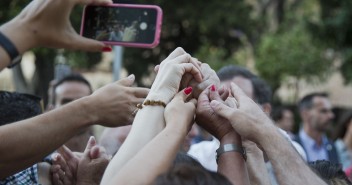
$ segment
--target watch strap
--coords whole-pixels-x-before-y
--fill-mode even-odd
[[[224,145],[219,147],[216,151],[217,154],[217,158],[216,159],[218,160],[220,155],[226,152],[236,152],[240,153],[243,157],[246,162],[247,157],[245,148],[237,145],[235,144],[226,144]]]
[[[10,64],[8,67],[12,67],[16,64],[14,64],[15,59],[19,56],[19,53],[17,49],[13,43],[2,33],[0,31],[0,44],[8,54],[10,58],[11,63]]]

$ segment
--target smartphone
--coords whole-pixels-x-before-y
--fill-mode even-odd
[[[114,4],[110,4],[103,6],[90,5],[85,7],[83,14],[80,34],[85,37],[101,41],[109,45],[117,45],[129,47],[155,48],[159,43],[162,23],[162,11],[159,6],[151,5]]]

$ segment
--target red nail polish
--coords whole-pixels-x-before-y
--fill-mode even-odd
[[[104,47],[103,47],[102,51],[105,52],[111,52],[112,50],[112,48],[108,46]]]
[[[192,87],[187,87],[184,91],[185,94],[188,95],[192,92],[193,88],[192,90]]]
[[[210,91],[215,91],[216,89],[215,85],[212,85],[210,89],[212,90]]]

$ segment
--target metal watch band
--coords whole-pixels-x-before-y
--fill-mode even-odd
[[[10,57],[10,65],[8,66],[9,68],[12,67],[18,63],[19,58],[19,53],[17,49],[11,41],[4,35],[0,32],[0,44],[8,54]]]
[[[221,146],[216,150],[217,156],[217,161],[219,157],[219,156],[224,153],[226,152],[230,152],[234,151],[235,152],[239,152],[243,157],[246,162],[247,157],[245,148],[234,144],[226,144],[222,146]]]

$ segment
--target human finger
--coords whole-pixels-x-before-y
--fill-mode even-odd
[[[210,100],[216,100],[222,102],[223,102],[223,101],[220,96],[217,90],[216,91],[216,87],[215,85],[211,85],[210,88],[209,96]]]
[[[196,81],[198,82],[202,82],[202,77],[201,73],[193,64],[187,63],[184,63],[180,64],[182,67],[184,71],[183,74],[187,73],[191,73]]]
[[[135,80],[135,78],[134,74],[132,74],[115,82],[116,83],[120,85],[126,86],[128,87],[132,86]]]
[[[105,50],[103,49],[107,47],[103,42],[94,40],[95,39],[86,38],[77,34],[76,32],[72,31],[71,32],[69,36],[70,37],[69,40],[71,41],[69,45],[65,46],[66,47],[69,49],[76,50],[80,50],[92,52],[100,52]]]
[[[229,89],[228,90],[226,86],[222,86],[224,87],[220,88],[219,92],[220,96],[220,98],[224,101],[228,98],[230,94]]]
[[[214,100],[212,100],[210,104],[210,105],[214,111],[214,112],[223,117],[227,119],[229,119],[232,113],[232,109],[226,105],[218,101]]]
[[[192,87],[188,87],[179,92],[175,95],[175,98],[183,100],[184,103],[190,95],[192,93],[193,89]]]
[[[73,158],[74,158],[74,154],[73,153],[69,148],[64,145],[63,145],[59,148],[58,148],[57,152],[63,156],[65,160],[69,160]]]
[[[156,65],[154,68],[154,72],[157,73],[158,73],[160,66],[161,65]]]
[[[177,57],[186,53],[184,49],[181,47],[177,47],[174,51],[169,54],[169,56],[164,60],[171,60]]]
[[[145,98],[148,94],[150,90],[149,88],[135,87],[130,87],[132,88],[132,92],[136,97],[141,98]]]
[[[197,103],[197,99],[193,98],[191,100],[190,99],[188,103],[190,103],[194,105],[196,108]]]

